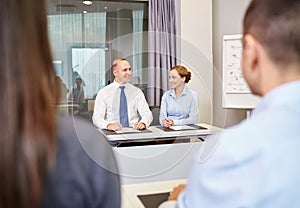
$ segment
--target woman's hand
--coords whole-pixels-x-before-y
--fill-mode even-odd
[[[169,127],[174,125],[174,121],[173,120],[169,118],[165,118],[165,120],[164,118],[162,122],[164,127]]]

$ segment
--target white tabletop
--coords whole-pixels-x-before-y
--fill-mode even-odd
[[[206,129],[183,130],[179,131],[172,130],[163,131],[161,127],[151,126],[146,130],[150,131],[143,133],[117,134],[113,132],[107,132],[106,138],[113,144],[117,144],[113,148],[118,165],[122,184],[136,184],[148,182],[159,182],[167,180],[175,180],[189,177],[188,174],[191,163],[195,154],[202,146],[204,142],[198,142],[200,141],[199,137],[204,138],[209,135],[214,134],[222,130],[223,129],[199,122],[198,126],[205,127]],[[170,143],[166,142],[150,143],[144,142],[147,141],[170,140],[177,140]],[[126,146],[131,143],[133,141],[133,145]],[[125,145],[120,145],[124,142]]]
[[[150,126],[147,130],[150,130],[147,132],[134,133],[118,134],[113,134],[109,135],[104,132],[105,131],[99,130],[103,133],[104,133],[109,141],[114,141],[135,140],[152,140],[161,138],[180,137],[192,137],[205,136],[216,133],[222,129],[211,125],[202,123],[198,123],[197,126],[200,126],[206,128],[206,129],[183,130],[165,131],[163,130],[159,127],[154,126]]]

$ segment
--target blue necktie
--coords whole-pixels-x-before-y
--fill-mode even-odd
[[[120,86],[121,91],[120,98],[120,105],[119,110],[120,122],[122,126],[127,127],[129,126],[128,117],[127,105],[127,101],[126,96],[124,90],[125,86]]]

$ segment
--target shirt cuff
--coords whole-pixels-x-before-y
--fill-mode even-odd
[[[146,126],[147,129],[150,125],[150,123],[143,120],[141,120],[138,122],[144,123]]]
[[[182,125],[182,121],[180,120],[172,120],[174,121],[174,125],[177,126],[181,126]]]
[[[160,204],[158,208],[175,208],[176,206],[176,202],[178,201],[172,200],[168,200],[170,201],[166,201]]]
[[[97,128],[100,129],[107,129],[107,125],[111,122],[108,122],[104,121],[106,122],[101,122],[100,124],[96,122],[94,123]]]

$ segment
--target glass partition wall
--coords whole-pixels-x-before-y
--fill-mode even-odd
[[[81,78],[81,85],[84,96],[84,103],[85,107],[80,111],[87,111],[88,100],[93,100],[97,91],[113,81],[113,76],[110,69],[112,61],[116,58],[127,58],[131,64],[133,70],[132,83],[146,89],[147,83],[147,53],[144,53],[147,49],[148,42],[146,33],[148,26],[148,1],[99,1],[93,0],[91,5],[84,5],[83,1],[71,0],[48,0],[48,20],[49,36],[53,54],[53,62],[56,69],[57,75],[62,81],[63,90],[62,101],[74,100],[72,97],[73,88],[76,88],[76,79]]]

